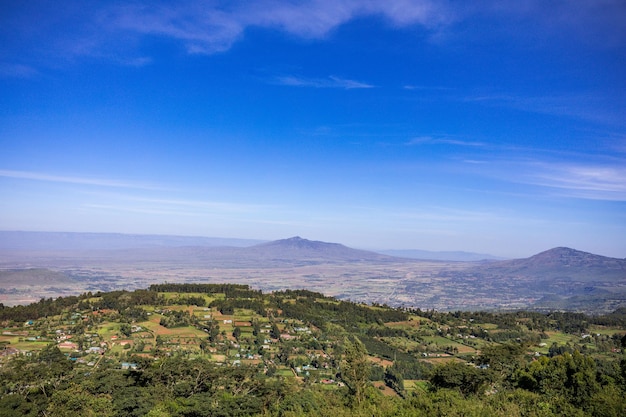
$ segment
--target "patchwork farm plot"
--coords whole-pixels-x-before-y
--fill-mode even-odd
[[[402,395],[423,387],[434,366],[450,363],[470,363],[477,367],[490,365],[480,359],[485,354],[514,343],[528,359],[575,350],[587,352],[608,360],[620,356],[623,328],[594,324],[584,331],[566,332],[559,328],[560,317],[537,314],[441,313],[430,311],[398,309],[345,302],[307,291],[284,291],[266,294],[243,285],[219,284],[160,284],[143,290],[90,294],[64,301],[56,310],[47,305],[45,314],[38,314],[37,306],[23,309],[15,319],[4,319],[0,343],[3,361],[15,355],[32,355],[54,345],[78,367],[93,369],[104,367],[123,370],[145,367],[150,362],[169,357],[201,358],[220,366],[256,368],[260,374],[338,388],[341,384],[341,366],[346,340],[357,339],[363,346],[372,381],[380,381],[381,392],[389,393],[389,388]],[[400,380],[411,381],[400,385]]]

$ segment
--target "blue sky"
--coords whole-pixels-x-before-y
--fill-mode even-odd
[[[297,235],[369,249],[465,250],[514,257],[527,256],[560,245],[610,256],[626,257],[626,5],[623,1],[455,1],[365,0],[136,2],[132,1],[2,2],[0,16],[0,230],[74,231],[144,233],[275,239]]]

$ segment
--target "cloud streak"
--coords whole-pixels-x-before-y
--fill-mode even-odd
[[[276,78],[275,82],[280,85],[300,87],[327,88],[352,89],[366,89],[373,88],[373,85],[357,81],[334,76],[330,76],[327,78],[307,78],[292,76],[282,76]]]
[[[626,165],[573,162],[563,162],[531,159],[521,160],[488,158],[477,160],[464,160],[465,166],[465,174],[471,174],[495,179],[512,184],[523,184],[534,188],[520,192],[520,196],[528,197],[532,195],[548,195],[560,198],[572,198],[588,200],[621,201],[626,201]],[[511,195],[511,190],[505,189],[499,189],[498,193]]]
[[[176,206],[202,210],[212,210],[230,212],[242,212],[240,213],[256,212],[270,209],[275,210],[279,207],[256,204],[247,204],[224,202],[187,199],[171,199],[157,198],[133,197],[127,196],[126,199],[131,201],[153,205],[168,206]]]
[[[4,170],[0,170],[0,177],[8,178],[50,182],[72,184],[98,186],[103,187],[141,189],[148,190],[156,190],[160,189],[159,187],[126,181],[114,180],[107,179],[69,176],[65,176],[34,172],[26,171]]]
[[[547,187],[564,190],[570,195],[578,198],[619,201],[626,201],[626,169],[622,166],[602,166],[562,163],[564,164],[540,164],[535,172],[527,174],[525,180],[532,184]]]
[[[249,27],[258,27],[276,29],[301,37],[311,39],[324,37],[335,28],[357,17],[376,15],[382,16],[394,26],[406,26],[416,24],[429,28],[435,28],[451,21],[451,13],[445,3],[428,0],[409,1],[405,0],[388,0],[384,1],[362,0],[338,0],[288,1],[262,0],[258,1],[205,2],[201,3],[193,1],[178,3],[174,6],[168,4],[155,7],[139,5],[125,6],[110,10],[108,16],[114,27],[140,34],[166,36],[174,38],[184,42],[189,52],[209,54],[227,50],[239,39],[244,36],[245,29]]]
[[[573,118],[614,125],[624,125],[623,111],[625,110],[623,103],[609,101],[605,98],[588,94],[584,95],[539,96],[526,96],[499,94],[486,94],[464,97],[461,101],[484,103],[488,105],[509,107],[518,110],[536,113]]]
[[[512,20],[536,22],[542,27],[541,31],[547,36],[564,31],[577,34],[586,39],[599,37],[607,42],[623,42],[621,35],[626,35],[626,31],[619,18],[626,10],[622,2],[615,0],[604,1],[601,6],[585,0],[548,5],[538,0],[520,1],[485,0],[463,6],[455,5],[448,1],[420,0],[331,0],[294,1],[259,0],[255,1],[216,1],[206,2],[188,1],[155,5],[128,5],[109,9],[105,22],[112,22],[112,28],[147,35],[166,36],[183,41],[189,53],[210,54],[227,50],[237,41],[244,37],[247,28],[258,27],[279,30],[302,38],[313,39],[324,38],[336,28],[354,19],[369,16],[379,16],[395,27],[421,26],[434,32],[458,22],[481,15],[507,23]]]
[[[322,39],[328,37],[339,27],[353,20],[366,17],[379,17],[393,28],[422,27],[434,38],[450,39],[441,33],[453,33],[456,24],[477,19],[488,19],[497,26],[507,28],[523,24],[525,28],[530,27],[535,35],[544,37],[576,35],[582,40],[601,45],[625,45],[626,29],[622,22],[626,7],[621,0],[606,0],[602,2],[592,2],[581,0],[548,3],[537,0],[518,1],[502,0],[478,0],[469,4],[460,4],[446,0],[234,0],[186,0],[174,2],[150,2],[140,1],[92,4],[86,8],[82,2],[68,1],[62,11],[36,2],[29,6],[21,19],[30,24],[29,16],[40,16],[41,28],[65,27],[70,29],[48,39],[37,38],[38,30],[30,27],[15,25],[11,30],[18,33],[15,37],[35,42],[35,49],[54,58],[57,66],[59,56],[70,61],[77,57],[92,57],[111,60],[124,65],[144,65],[151,60],[137,53],[145,37],[169,38],[177,41],[191,54],[213,54],[226,51],[246,36],[246,31],[251,28],[261,28],[283,32],[303,39]],[[13,68],[4,71],[19,74],[29,73],[28,67],[12,63]],[[410,89],[420,89],[420,86],[406,86]]]
[[[472,141],[467,141],[455,139],[443,138],[435,138],[428,136],[423,136],[421,137],[417,137],[410,140],[405,144],[406,146],[433,145],[441,144],[448,145],[460,146],[471,147],[481,147],[486,146],[485,143]]]
[[[56,36],[42,40],[32,33],[39,33],[31,27],[17,27],[17,37],[36,42],[37,49],[55,59],[72,60],[77,57],[90,57],[108,59],[123,64],[127,62],[144,65],[148,60],[135,54],[145,37],[167,38],[180,42],[189,54],[213,54],[227,51],[238,41],[244,38],[249,28],[260,28],[280,31],[303,39],[321,39],[326,37],[338,27],[358,17],[379,16],[393,27],[405,27],[419,25],[430,30],[436,30],[454,20],[454,14],[445,2],[430,0],[315,0],[309,1],[279,0],[209,0],[205,1],[187,0],[172,2],[147,2],[141,1],[92,4],[88,8],[81,2],[69,0],[61,11],[35,2],[27,8],[23,20],[30,23],[28,16],[40,15],[42,28],[65,27],[70,31],[59,31]]]

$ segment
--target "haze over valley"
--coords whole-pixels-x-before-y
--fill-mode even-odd
[[[341,244],[309,240],[299,237],[263,242],[212,238],[109,234],[0,232],[0,301],[6,305],[21,304],[37,301],[41,298],[100,291],[140,289],[156,283],[241,283],[265,291],[289,289],[307,289],[347,300],[444,311],[453,310],[475,310],[562,309],[595,313],[609,312],[626,304],[626,260],[600,256],[567,248],[554,248],[525,259],[472,261],[415,259],[398,257],[350,248]]]

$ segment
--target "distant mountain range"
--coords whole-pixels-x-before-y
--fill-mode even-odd
[[[141,259],[145,261],[153,260],[155,261],[174,260],[194,265],[227,268],[250,267],[259,268],[295,267],[308,265],[370,263],[397,263],[408,262],[408,260],[363,250],[353,249],[340,244],[309,240],[298,237],[291,238],[261,243],[246,247],[218,246],[213,247],[203,246],[188,246],[133,249],[109,252],[100,251],[99,256],[112,256],[118,259]]]
[[[384,261],[391,257],[430,260],[459,261],[473,261],[502,259],[491,255],[457,251],[438,252],[422,250],[393,250],[371,251],[352,249],[340,244],[309,240],[298,237],[273,241],[213,237],[103,233],[47,232],[0,231],[0,250],[57,251],[88,251],[141,250],[146,253],[152,250],[156,253],[164,253],[161,249],[184,248],[188,251],[203,251],[199,248],[221,248],[211,250],[222,256],[229,252],[228,248],[249,248],[245,255],[261,259],[276,258],[280,257],[284,260],[290,257],[311,257],[319,261],[324,259],[337,261],[362,260]],[[241,251],[233,250],[233,255],[241,256]],[[280,250],[280,255],[269,252]]]
[[[220,246],[247,247],[267,241],[261,240],[189,236],[106,233],[51,232],[0,231],[0,249],[21,250],[104,250],[193,246],[202,246],[213,247]]]
[[[289,250],[298,247],[299,251],[291,254],[300,256],[304,254],[303,250],[307,244],[312,254],[322,255],[322,251],[330,256],[332,248],[338,259],[369,258],[378,258],[371,253],[375,253],[394,257],[414,259],[469,262],[487,260],[500,260],[505,259],[486,254],[458,251],[433,251],[413,249],[362,251],[360,255],[356,253],[348,254],[350,248],[334,243],[329,243],[298,238],[284,239],[273,242],[265,240],[191,236],[130,234],[112,233],[45,232],[44,232],[0,231],[0,249],[12,250],[63,251],[91,251],[133,249],[146,249],[192,247],[225,247],[246,248],[266,243],[270,245],[265,249],[277,248],[277,245],[283,245],[282,250]],[[257,255],[261,256],[262,250],[257,250]],[[366,257],[364,252],[370,252]]]
[[[369,251],[354,249],[340,244],[309,240],[299,237],[277,240],[272,242],[237,239],[139,235],[83,233],[9,232],[0,232],[0,255],[10,253],[16,257],[26,256],[31,260],[33,256],[53,261],[60,259],[75,259],[82,264],[90,262],[120,262],[131,263],[136,262],[160,264],[173,262],[201,268],[282,267],[327,264],[408,262],[409,260]]]
[[[66,283],[66,292],[136,288],[158,282],[233,282],[246,283],[268,291],[287,288],[305,288],[348,299],[445,310],[512,309],[560,309],[590,312],[605,312],[626,305],[626,259],[611,258],[562,247],[552,249],[524,259],[496,260],[486,255],[451,252],[422,252],[425,259],[412,259],[409,255],[418,256],[415,251],[392,251],[386,254],[350,248],[340,244],[309,240],[297,237],[272,241],[164,236],[64,233],[0,232],[0,303],[4,294],[6,302],[21,302],[9,294],[26,294],[39,287],[45,289],[36,296],[55,296],[60,284]],[[454,262],[443,258],[455,257]]]

